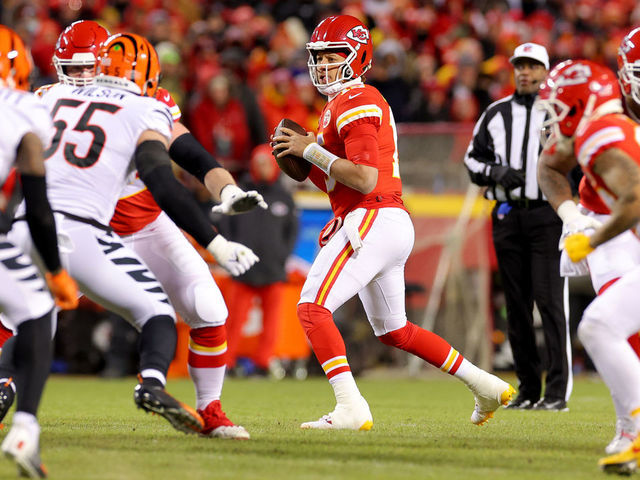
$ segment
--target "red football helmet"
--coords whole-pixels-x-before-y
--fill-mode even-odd
[[[571,140],[579,128],[588,121],[610,113],[618,113],[623,111],[620,95],[620,90],[615,74],[608,68],[588,60],[568,60],[556,66],[549,74],[540,89],[538,102],[547,113],[547,118],[543,124],[543,129],[548,127],[558,141]]]
[[[640,104],[640,28],[635,28],[624,37],[618,50],[618,76],[621,88],[625,97],[631,96],[635,103]]]
[[[32,67],[32,60],[30,55],[23,42],[16,32],[4,25],[0,25],[0,85],[23,90],[29,90],[29,77]]]
[[[82,86],[93,83],[94,77],[75,77],[68,75],[66,67],[73,66],[95,66],[100,47],[106,41],[109,36],[109,32],[95,21],[87,20],[82,20],[71,23],[61,34],[58,39],[53,57],[53,63],[56,69],[59,81],[62,83],[71,85]]]
[[[340,89],[342,83],[359,78],[371,67],[373,56],[373,48],[370,33],[366,26],[355,17],[348,15],[328,16],[315,29],[306,47],[310,54],[308,64],[311,79],[314,85],[323,94],[337,93]],[[317,53],[328,50],[334,50],[346,56],[343,62],[327,64],[317,64]],[[325,79],[329,69],[339,68],[336,79],[332,82],[326,83],[319,80],[319,72],[320,68],[325,68]]]

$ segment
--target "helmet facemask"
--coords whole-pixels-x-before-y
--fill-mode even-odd
[[[75,53],[72,59],[63,59],[56,56],[53,57],[53,63],[55,67],[59,81],[64,84],[75,86],[85,86],[94,84],[96,59],[92,53]],[[69,66],[76,67],[92,67],[93,71],[93,75],[89,77],[75,77],[67,74],[67,69]]]
[[[622,64],[618,72],[622,91],[625,96],[631,96],[631,97],[635,103],[640,104],[640,61],[629,62],[624,52],[621,52]]]
[[[329,95],[335,94],[343,88],[346,82],[359,78],[355,73],[351,65],[358,52],[347,42],[314,42],[306,44],[309,52],[308,68],[312,83],[322,94]],[[322,52],[337,53],[345,59],[339,62],[318,64],[317,60],[318,56]],[[329,74],[334,69],[338,69],[335,80],[328,82]]]

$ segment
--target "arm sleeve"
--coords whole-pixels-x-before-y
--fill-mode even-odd
[[[21,177],[23,191],[25,200],[26,212],[25,216],[31,235],[34,244],[49,272],[55,272],[60,269],[61,265],[59,256],[56,227],[53,215],[46,193],[46,182],[44,176],[22,174]]]
[[[465,154],[464,163],[470,177],[471,182],[477,185],[482,186],[495,185],[490,176],[491,165],[495,163],[495,156],[493,150],[493,141],[487,127],[487,113],[485,111],[474,128],[473,137]]]
[[[356,164],[361,164],[374,167],[378,166],[378,129],[373,123],[361,123],[350,128],[345,139],[345,150],[347,159]]]
[[[177,181],[171,170],[169,154],[163,144],[158,141],[145,141],[138,146],[135,153],[135,163],[141,178],[158,204],[178,226],[194,237],[197,242],[205,248],[217,234],[217,232],[203,213],[189,191]]]
[[[200,182],[204,183],[205,176],[211,169],[223,167],[217,161],[196,139],[191,133],[185,133],[174,140],[171,145],[169,151],[170,157],[181,167],[196,177]]]

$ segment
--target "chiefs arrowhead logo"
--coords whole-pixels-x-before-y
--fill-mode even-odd
[[[627,53],[634,48],[635,48],[635,44],[632,42],[630,38],[626,37],[625,37],[622,42],[620,46],[620,50],[625,53]]]
[[[367,44],[369,40],[370,36],[369,31],[365,28],[360,25],[351,29],[346,35],[349,38],[353,40],[363,44]]]

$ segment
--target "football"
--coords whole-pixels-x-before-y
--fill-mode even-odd
[[[283,157],[277,157],[277,151],[273,150],[273,154],[280,169],[290,177],[297,181],[304,181],[309,175],[311,168],[311,163],[300,157],[292,155],[287,155]],[[281,130],[283,128],[288,128],[302,135],[306,135],[306,130],[301,126],[292,120],[284,117],[277,126],[274,132],[274,136],[284,135]]]

